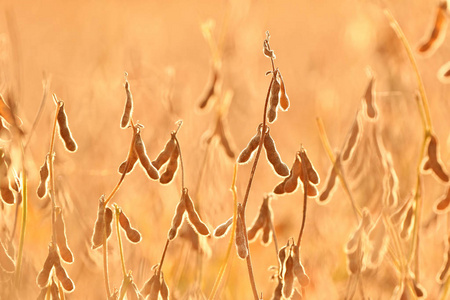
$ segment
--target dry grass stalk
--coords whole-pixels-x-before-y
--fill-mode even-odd
[[[0,267],[4,272],[11,273],[15,272],[16,267],[13,259],[8,253],[3,243],[1,241],[0,243]]]
[[[121,120],[121,128],[126,128],[130,122],[132,116],[133,110],[133,98],[131,93],[129,83],[127,79],[125,82],[126,97],[126,101],[123,114]]]
[[[37,194],[39,198],[44,198],[47,193],[48,190],[49,174],[48,164],[49,154],[47,154],[45,160],[44,164],[40,167],[40,182],[37,190]]]
[[[359,110],[356,115],[355,119],[348,135],[342,152],[342,159],[344,162],[350,159],[352,156],[355,150],[357,145],[360,140],[363,133],[363,130],[360,118],[359,117]]]
[[[446,34],[448,20],[447,22],[447,16],[446,12],[447,8],[447,1],[440,1],[437,8],[436,13],[435,21],[430,35],[426,38],[424,42],[422,42],[418,48],[418,52],[422,54],[426,54],[430,55],[436,51],[442,44]]]
[[[435,213],[440,214],[444,214],[450,211],[450,186],[449,188],[448,186],[447,191],[435,204],[433,208]]]
[[[432,132],[429,137],[428,145],[427,150],[427,155],[424,159],[424,161],[422,165],[422,169],[424,172],[428,172],[432,171],[432,173],[444,182],[448,182],[449,178],[448,174],[444,170],[442,162],[439,155],[438,148],[438,142],[437,137]]]
[[[119,221],[119,223],[122,228],[126,233],[127,238],[130,242],[135,243],[139,243],[141,240],[141,235],[139,231],[132,227],[128,218],[125,214],[123,210],[120,210]]]
[[[61,103],[60,106],[57,118],[58,123],[59,127],[59,134],[61,139],[63,140],[65,148],[70,152],[75,152],[77,149],[77,145],[75,141],[72,136],[68,123],[67,115],[66,115],[64,107],[64,102],[60,100],[57,100]],[[56,100],[56,96],[54,96],[55,98]]]
[[[67,239],[65,225],[62,215],[62,210],[59,206],[55,210],[56,217],[55,218],[55,226],[56,242],[59,249],[59,252],[61,257],[64,261],[68,263],[72,263],[74,260],[73,254],[69,247],[67,243]]]
[[[281,158],[276,148],[275,143],[271,136],[270,135],[270,129],[268,129],[265,135],[264,140],[264,144],[263,144],[266,151],[266,154],[267,158],[271,165],[274,171],[280,176],[285,177],[289,175],[289,169],[286,164],[282,162]]]
[[[244,164],[250,161],[250,160],[257,149],[258,148],[261,137],[262,131],[262,125],[260,124],[257,129],[257,131],[256,135],[252,137],[252,138],[246,147],[240,154],[237,160],[238,164]]]
[[[134,148],[138,156],[141,165],[146,172],[147,176],[151,179],[156,180],[158,180],[160,176],[158,171],[151,163],[146,151],[145,145],[141,137],[140,132],[140,128],[136,128],[134,144]]]

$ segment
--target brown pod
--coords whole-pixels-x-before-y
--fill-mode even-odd
[[[285,263],[289,249],[287,248],[290,247],[289,242],[288,240],[288,243],[284,246],[278,251],[278,255],[279,271],[280,276],[283,274],[284,268]]]
[[[165,172],[161,175],[160,179],[160,183],[163,184],[169,184],[173,179],[178,169],[178,160],[180,155],[179,148],[175,147],[176,148],[172,151],[171,156],[167,165]]]
[[[122,228],[125,230],[128,240],[132,242],[133,243],[139,243],[141,240],[141,235],[138,230],[132,227],[131,226],[128,218],[123,211],[124,210],[121,210],[119,216],[119,222]]]
[[[104,196],[103,194],[99,200],[99,202],[97,216],[97,218],[94,226],[94,230],[92,238],[92,249],[95,249],[103,245],[103,241],[105,224],[105,207]]]
[[[308,285],[310,281],[310,280],[305,271],[300,259],[300,253],[299,255],[300,250],[299,246],[294,245],[293,248],[293,260],[294,262],[293,267],[293,271],[296,277],[301,286],[304,287]]]
[[[218,128],[217,128],[220,139],[220,142],[223,147],[225,151],[225,152],[229,158],[234,159],[235,157],[235,153],[230,144],[229,139],[229,135],[227,131],[226,131],[221,118],[220,117],[218,124],[217,123]]]
[[[372,76],[370,80],[366,89],[366,91],[363,97],[363,100],[366,106],[366,113],[369,118],[369,119],[376,120],[378,116],[378,110],[377,106],[375,102],[375,91],[374,87],[375,83],[375,78]]]
[[[293,268],[294,266],[294,262],[293,258],[290,254],[285,262],[284,268],[283,279],[283,287],[282,291],[283,297],[287,298],[288,299],[290,298],[293,292],[294,276]]]
[[[275,187],[273,190],[273,193],[279,195],[284,194],[285,192],[285,187],[286,179],[285,179],[277,185]],[[288,178],[290,178],[289,176]]]
[[[178,230],[183,220],[184,215],[186,208],[185,203],[185,199],[184,194],[183,194],[176,208],[175,213],[172,220],[172,224],[168,234],[168,238],[169,240],[173,240],[177,235]]]
[[[307,155],[306,149],[302,148],[302,149],[300,152],[301,162],[304,163],[308,174],[308,181],[313,184],[316,185],[320,183],[320,179],[318,174],[314,167],[313,166],[308,156]]]
[[[60,137],[63,141],[66,149],[71,152],[75,152],[77,149],[77,145],[75,141],[72,136],[71,132],[69,128],[67,116],[65,112],[64,106],[64,102],[61,101],[61,103],[57,118],[58,126],[59,124],[59,129]]]
[[[0,149],[0,192],[2,200],[7,204],[14,204],[15,199],[13,194],[10,188],[8,174],[8,167],[6,161],[6,157],[2,149]]]
[[[174,134],[172,134],[170,139],[166,142],[164,149],[158,154],[157,158],[153,161],[152,160],[152,165],[158,170],[160,170],[161,166],[165,164],[171,157],[172,153],[175,149],[177,147],[175,138]]]
[[[53,300],[58,300],[60,299],[59,292],[59,288],[58,286],[52,278],[52,282],[50,287],[50,291],[52,299]]]
[[[50,275],[50,273],[53,267],[58,260],[59,263],[59,259],[58,254],[54,245],[50,245],[48,254],[43,266],[42,270],[39,273],[37,277],[37,285],[41,288],[43,288],[47,286]]]
[[[121,164],[118,169],[119,174],[123,174],[125,171],[126,168],[126,174],[127,174],[133,170],[138,160],[138,157],[136,152],[133,147],[133,149],[128,159],[121,163]],[[128,166],[127,164],[128,162]]]
[[[447,280],[449,273],[448,273],[450,266],[450,252],[448,249],[448,244],[447,246],[447,250],[445,254],[444,255],[444,259],[443,264],[438,274],[437,275],[437,279],[438,283],[442,284]]]
[[[162,278],[161,283],[160,294],[163,300],[168,300],[170,298],[170,294],[169,289],[164,279],[164,277],[162,273],[161,274]]]
[[[218,238],[225,236],[231,227],[231,225],[233,222],[233,217],[231,217],[225,222],[219,225],[214,231],[213,235]]]
[[[62,286],[67,292],[71,292],[73,291],[75,287],[73,282],[68,275],[66,271],[61,264],[59,258],[55,261],[55,262],[54,266],[56,275]]]
[[[48,163],[49,155],[47,155],[44,164],[41,166],[40,171],[40,182],[39,186],[37,190],[37,194],[39,198],[43,198],[47,193],[47,189],[49,178],[49,174]]]
[[[263,52],[266,57],[273,59],[277,58],[276,57],[273,50],[271,50],[270,51],[269,46],[267,38],[265,41],[264,39],[263,48]]]
[[[255,240],[257,236],[257,233],[264,227],[266,220],[266,216],[261,214],[261,211],[253,223],[248,230],[248,232],[247,233],[249,242],[251,242]]]
[[[158,277],[155,273],[148,281],[146,281],[143,287],[140,292],[141,296],[145,299],[150,293],[152,289],[152,288],[155,284],[157,282],[159,283]]]
[[[334,166],[332,166],[327,176],[325,189],[322,191],[319,198],[320,202],[324,203],[327,199],[330,199],[337,187],[336,184],[337,173],[336,169],[341,167],[340,166],[340,162],[339,155],[336,159],[336,162]]]
[[[280,106],[283,111],[287,111],[290,105],[289,97],[288,96],[286,92],[286,89],[283,78],[281,74],[282,73],[278,71],[278,73],[280,77],[281,82],[280,87],[281,94],[280,95]]]
[[[342,159],[343,161],[347,161],[353,154],[362,134],[362,125],[360,124],[360,120],[358,116],[360,112],[358,112],[355,118],[354,122],[346,140],[342,154]]]
[[[446,194],[441,197],[437,202],[434,207],[434,209],[435,213],[439,214],[443,214],[448,212],[450,209],[450,186],[447,190]]]
[[[245,240],[245,230],[241,216],[242,207],[240,203],[238,205],[237,216],[236,231],[235,242],[238,256],[242,259],[246,259],[248,255],[248,249]]]
[[[267,158],[274,170],[277,174],[283,177],[285,177],[289,175],[289,169],[286,164],[282,162],[281,158],[276,148],[275,142],[274,141],[270,135],[270,130],[268,130],[265,135],[264,142],[264,147],[266,150],[266,154]]]
[[[15,270],[15,263],[14,261],[7,252],[2,242],[0,242],[0,265],[1,269],[8,273],[13,273]]]
[[[133,98],[131,93],[129,84],[127,80],[126,80],[125,84],[126,96],[127,96],[123,114],[121,120],[121,128],[126,128],[131,118],[133,110]]]
[[[56,242],[59,249],[60,255],[63,260],[68,263],[72,263],[74,258],[72,252],[69,247],[67,243],[67,238],[66,234],[65,225],[62,215],[62,211],[60,207],[57,207],[55,210],[56,217],[55,218],[55,226]]]
[[[429,140],[427,151],[428,156],[426,158],[428,159],[424,162],[423,167],[422,167],[424,171],[427,171],[431,169],[436,176],[444,182],[448,182],[449,181],[449,177],[444,170],[442,164],[438,155],[438,144],[436,136],[433,134],[431,134]]]
[[[252,138],[246,147],[240,154],[237,160],[238,164],[244,164],[248,162],[251,158],[256,150],[258,148],[261,137],[262,132],[261,129],[262,125],[258,126],[256,135],[252,137]]]
[[[216,87],[216,85],[219,75],[217,68],[213,68],[212,73],[212,78],[209,82],[203,95],[200,99],[199,102],[199,107],[200,109],[204,109],[207,105],[208,104],[210,99],[214,96]]]
[[[107,207],[105,209],[105,217],[106,235],[106,239],[110,239],[109,238],[112,232],[112,228],[113,212],[111,208]]]
[[[196,232],[202,235],[206,236],[210,234],[208,227],[203,223],[195,209],[194,204],[188,193],[189,192],[186,188],[183,192],[185,199],[185,205],[188,216],[189,223],[192,225]]]
[[[282,298],[282,294],[283,284],[281,280],[279,279],[277,284],[276,289],[275,289],[273,294],[271,300],[281,300]]]
[[[277,110],[279,102],[280,96],[280,84],[277,79],[276,76],[278,75],[274,74],[270,91],[270,96],[268,108],[267,113],[267,118],[269,123],[273,123],[276,120],[277,116]]]
[[[415,294],[417,298],[421,299],[425,299],[427,294],[427,293],[424,287],[420,284],[414,279],[413,280],[413,289]]]
[[[266,220],[265,224],[264,224],[262,237],[261,241],[263,246],[267,246],[271,243],[272,239],[272,232],[270,224],[270,220]]]
[[[160,279],[156,277],[152,284],[150,289],[149,298],[151,300],[158,300],[158,296],[160,292],[161,286]],[[153,275],[156,276],[156,275],[157,274]]]
[[[148,156],[146,152],[146,149],[143,141],[141,137],[139,129],[138,129],[135,135],[135,143],[134,147],[137,154],[142,167],[144,168],[148,177],[154,180],[158,180],[159,178],[159,173],[157,169],[152,165]]]
[[[422,54],[432,54],[435,50],[441,46],[445,38],[447,26],[447,15],[446,17],[447,1],[441,1],[436,11],[436,16],[433,28],[429,36],[418,48],[418,52]]]
[[[284,184],[284,189],[286,193],[291,193],[295,192],[298,187],[298,180],[302,172],[302,163],[300,160],[298,153],[297,153],[293,164],[291,168],[290,174],[286,181],[285,186]]]

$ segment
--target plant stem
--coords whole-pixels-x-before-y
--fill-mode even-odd
[[[218,288],[222,279],[227,266],[231,251],[235,235],[236,228],[237,210],[237,191],[236,187],[237,169],[237,164],[235,164],[234,169],[232,183],[230,190],[231,190],[233,199],[233,221],[231,231],[230,239],[228,245],[227,251],[225,256],[224,261],[220,269],[214,284],[212,290],[208,299],[211,300],[215,299]]]
[[[103,266],[104,276],[107,299],[110,299],[111,294],[110,289],[109,279],[108,264],[108,251],[107,247],[108,240],[107,242],[106,226],[106,222],[104,222],[104,226],[103,231],[104,229],[103,240]],[[105,203],[105,207],[103,209],[105,210],[106,205]]]
[[[165,257],[170,241],[171,240],[167,239],[166,242],[162,255],[157,272],[157,273],[158,279],[161,272],[162,267]]]
[[[23,164],[22,175],[22,216],[21,229],[18,252],[15,278],[15,282],[17,289],[20,285],[20,279],[22,262],[24,243],[26,230],[27,216],[28,201],[27,192],[28,192],[27,185],[27,177],[26,170]],[[24,157],[22,161],[24,163]],[[23,147],[22,150],[23,152]]]
[[[180,163],[181,172],[182,180],[182,192],[185,188],[185,181],[184,166],[183,162],[181,149],[180,144],[177,137],[175,132],[174,136],[179,153]]]
[[[120,217],[121,209],[115,204],[114,203],[115,213],[115,217],[116,229],[118,240],[119,247],[120,253],[121,263],[124,280],[127,278],[124,255],[123,250],[123,245],[122,241],[121,236],[119,225],[119,215]]]
[[[300,155],[302,163],[302,171],[304,179],[303,184],[304,193],[303,202],[303,213],[301,226],[297,242],[297,247],[300,247],[300,245],[305,225],[306,217],[307,204],[307,200],[308,194],[307,196],[309,182],[308,173],[306,166],[305,159],[302,159],[306,157],[303,147],[300,151]]]

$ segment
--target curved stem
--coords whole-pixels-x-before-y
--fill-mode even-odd
[[[115,217],[116,229],[118,240],[120,254],[122,270],[124,279],[124,281],[127,277],[124,255],[123,250],[123,245],[122,241],[121,236],[119,225],[119,218],[121,210],[116,204],[114,204],[115,212]]]
[[[300,245],[302,237],[304,230],[306,219],[307,204],[307,200],[308,194],[307,196],[309,181],[308,176],[308,172],[306,167],[306,163],[302,163],[302,171],[304,179],[303,184],[304,191],[303,204],[303,213],[301,226],[297,242],[297,247],[300,247]],[[304,151],[303,146],[301,150],[302,151]],[[304,155],[300,154],[301,158],[303,158],[302,156]],[[304,162],[304,159],[302,159],[302,162]],[[305,152],[300,152],[303,153]]]
[[[181,172],[182,180],[182,190],[186,189],[185,188],[185,177],[184,166],[183,162],[181,149],[180,144],[177,137],[175,132],[174,136],[179,153],[180,163]]]

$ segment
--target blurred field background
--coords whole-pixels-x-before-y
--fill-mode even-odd
[[[368,82],[366,70],[369,66],[376,75],[380,117],[377,123],[387,150],[391,152],[400,183],[400,199],[404,199],[414,187],[422,134],[422,125],[414,96],[417,84],[405,52],[382,11],[384,5],[390,9],[414,48],[430,32],[437,1],[388,1],[383,5],[374,1],[72,1],[17,1],[0,3],[0,83],[2,95],[8,86],[15,91],[25,132],[29,131],[40,105],[43,77],[52,78],[49,91],[65,101],[70,127],[79,147],[75,154],[66,153],[58,140],[56,151],[55,170],[59,204],[63,205],[69,244],[74,253],[75,263],[65,266],[77,288],[67,299],[105,299],[101,250],[90,250],[90,243],[99,197],[110,192],[119,179],[117,168],[127,155],[131,131],[119,129],[125,98],[123,73],[127,71],[135,106],[134,118],[145,126],[142,135],[152,160],[158,154],[180,118],[184,122],[178,136],[183,152],[187,186],[200,204],[203,217],[212,229],[230,217],[233,209],[230,188],[234,163],[218,145],[209,155],[205,175],[198,184],[200,166],[205,154],[201,136],[215,125],[215,111],[199,113],[197,106],[210,76],[211,56],[201,30],[201,23],[214,22],[214,38],[223,37],[222,90],[234,93],[227,118],[235,150],[238,154],[253,136],[262,116],[264,99],[270,79],[263,74],[272,67],[261,51],[266,29],[271,33],[271,45],[277,57],[275,62],[282,72],[291,102],[289,112],[279,112],[278,120],[270,128],[284,162],[290,166],[296,152],[303,144],[323,181],[331,164],[321,144],[316,124],[316,116],[323,119],[332,147],[341,148]],[[356,225],[348,198],[340,186],[330,202],[323,207],[310,198],[301,256],[311,283],[306,289],[306,299],[344,299],[348,280],[344,246]],[[180,196],[180,171],[172,185],[162,186],[146,177],[141,168],[137,168],[126,179],[113,201],[122,207],[144,238],[137,246],[125,242],[126,263],[139,287],[152,275],[151,266],[159,262],[173,213]],[[26,153],[29,182],[29,209],[20,299],[34,299],[40,293],[35,281],[46,257],[51,234],[50,206],[48,200],[39,200],[35,194],[39,179],[39,168],[48,150],[55,105],[47,96],[43,113]],[[224,256],[229,236],[223,239],[206,239],[210,249],[199,268],[196,253],[184,239],[177,238],[170,246],[163,269],[173,299],[203,299],[196,291],[209,295]],[[423,214],[420,239],[420,281],[428,292],[428,299],[437,299],[440,287],[434,278],[442,263],[447,229],[446,216],[435,216],[431,205],[445,192],[445,186],[426,174],[423,181]],[[449,87],[438,80],[436,74],[440,66],[449,60],[450,41],[446,40],[433,56],[417,59],[429,99],[434,128],[440,142],[441,157],[445,166],[450,167]],[[349,179],[355,200],[375,214],[379,212],[382,187],[382,168],[374,162],[372,153],[360,145],[356,151],[364,163],[359,175]],[[279,246],[285,244],[289,236],[297,236],[300,227],[303,195],[301,190],[294,194],[280,197],[272,202]],[[371,299],[389,299],[398,281],[389,258],[385,258],[379,269],[365,272],[362,279],[365,295]],[[269,265],[277,265],[273,244],[263,248],[258,241],[250,245],[257,286],[264,299],[270,299],[277,283],[270,281]],[[245,262],[236,257],[234,248],[219,299],[248,299],[252,296]],[[280,180],[263,158],[259,163],[247,210],[247,224],[253,221],[263,198]],[[110,286],[119,288],[122,278],[116,238],[114,233],[109,244]],[[3,205],[0,218],[1,240],[5,242],[13,225],[15,206]],[[251,164],[238,167],[238,200],[242,201],[251,168]],[[17,247],[18,233],[12,243]]]

